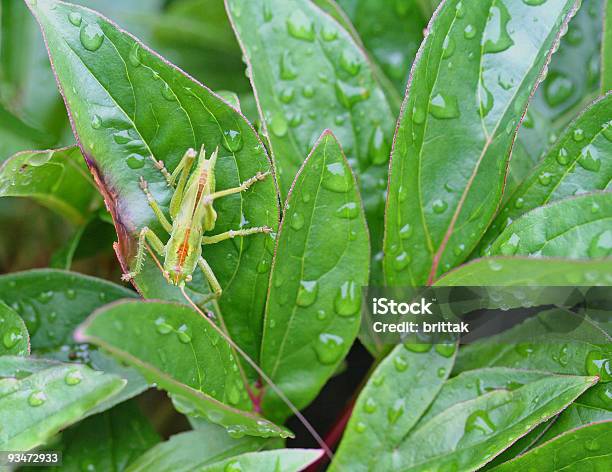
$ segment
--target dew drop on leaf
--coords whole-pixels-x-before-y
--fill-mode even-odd
[[[583,140],[584,138],[584,132],[582,129],[578,128],[576,128],[573,132],[572,136],[574,140],[574,141],[579,142]]]
[[[272,116],[270,123],[270,128],[273,134],[278,137],[282,137],[286,135],[288,130],[288,124],[284,116],[278,112]]]
[[[128,57],[128,59],[130,63],[133,67],[137,67],[141,65],[140,50],[140,46],[136,43],[134,43],[131,48]]]
[[[139,169],[143,167],[144,167],[145,160],[144,156],[134,153],[128,156],[126,160],[128,166],[132,169]]]
[[[347,192],[351,185],[351,176],[341,161],[336,163],[332,163],[327,165],[324,170],[324,174],[322,182],[322,186],[328,190],[340,193]]]
[[[355,315],[361,307],[361,296],[360,289],[354,281],[350,280],[344,282],[339,288],[334,301],[334,309],[338,315],[347,317]]]
[[[356,218],[359,213],[359,205],[355,202],[347,202],[341,206],[337,209],[335,214],[339,217],[345,219],[352,219]]]
[[[307,307],[313,304],[316,300],[318,293],[318,281],[310,281],[302,280],[299,287],[296,300],[296,304],[301,307]]]
[[[412,232],[412,229],[411,224],[407,223],[401,227],[399,231],[399,235],[401,239],[407,239],[411,236]]]
[[[330,365],[328,364],[333,364],[338,361],[342,352],[344,344],[344,340],[339,336],[327,333],[320,334],[316,343],[315,344],[315,352],[319,361],[323,364]]]
[[[588,353],[586,359],[586,370],[588,375],[593,376],[597,376],[600,378],[600,382],[604,383],[612,381],[612,366],[609,357],[605,353],[595,350]]]
[[[539,175],[538,180],[540,184],[544,186],[548,186],[551,182],[552,178],[552,174],[548,172],[544,172]]]
[[[569,159],[567,150],[566,149],[562,147],[557,154],[556,159],[559,164],[563,166],[565,166],[569,163]]]
[[[285,50],[281,56],[280,65],[280,73],[281,79],[286,80],[293,80],[298,77],[297,69],[294,62],[293,57],[289,51]]]
[[[292,214],[290,225],[292,229],[297,230],[295,231],[302,229],[304,225],[304,218],[302,214],[298,212],[296,212]]]
[[[315,94],[315,90],[313,86],[311,85],[307,85],[303,87],[302,91],[302,95],[306,98],[312,98]]]
[[[238,151],[242,149],[243,145],[242,133],[238,130],[229,129],[223,131],[223,136],[222,143],[224,148],[233,153]]]
[[[224,472],[242,472],[243,470],[242,466],[241,466],[239,461],[232,461],[228,463],[227,463],[225,467],[224,468]]]
[[[47,398],[46,394],[42,391],[38,390],[34,391],[29,395],[28,400],[28,404],[33,407],[37,407],[43,405]]]
[[[364,406],[364,410],[365,412],[370,414],[375,412],[377,408],[377,404],[375,400],[373,398],[369,397],[370,398],[367,398],[365,403]]]
[[[342,69],[352,76],[356,76],[360,71],[361,65],[359,58],[352,50],[344,49],[341,54],[340,59],[340,65]]]
[[[336,95],[341,104],[347,109],[351,109],[356,104],[369,98],[370,94],[368,89],[359,85],[352,85],[342,81],[338,80],[335,85]]]
[[[520,197],[515,200],[514,206],[516,209],[520,209],[523,208],[524,204],[524,199]]]
[[[473,431],[478,431],[483,434],[487,435],[491,434],[496,431],[496,427],[485,410],[477,410],[469,415],[466,420],[465,429],[465,433],[469,433]]]
[[[607,229],[603,231],[593,238],[589,246],[588,252],[590,257],[595,258],[600,258],[607,257],[612,255],[612,230]]]
[[[71,12],[68,14],[68,18],[71,24],[77,27],[81,25],[82,21],[82,15],[78,12]]]
[[[406,251],[402,251],[394,258],[393,263],[393,268],[397,271],[401,271],[407,268],[411,261],[411,257],[410,256]]]
[[[538,6],[543,4],[548,0],[523,0],[523,3],[530,6]]]
[[[75,369],[70,371],[65,375],[64,380],[65,383],[70,386],[74,386],[78,384],[83,380],[83,376],[81,371]]]
[[[435,351],[442,356],[447,358],[451,357],[454,353],[456,349],[456,347],[455,343],[447,342],[443,342],[441,343],[437,343],[435,346]]]
[[[187,325],[183,324],[177,329],[176,333],[178,338],[180,342],[185,344],[190,343],[192,339],[190,330],[189,329]]]
[[[280,95],[280,98],[283,103],[287,104],[291,103],[294,98],[295,92],[294,88],[292,87],[287,87],[282,90],[282,91]]]
[[[404,399],[397,399],[391,408],[390,406],[387,412],[387,416],[388,422],[392,424],[396,423],[399,418],[403,415],[405,407]]]
[[[554,107],[559,105],[566,101],[573,94],[575,87],[574,83],[571,78],[560,72],[552,71],[544,84],[544,97],[549,106]]]
[[[578,160],[579,165],[586,170],[594,172],[598,172],[601,167],[601,160],[598,149],[594,145],[590,144],[582,149],[580,156]]]
[[[442,58],[446,59],[450,58],[453,54],[456,48],[456,44],[452,37],[448,36],[446,36],[443,43],[443,47]]]
[[[287,20],[287,32],[293,37],[297,39],[312,42],[315,38],[315,33],[312,21],[300,10],[294,10]]]
[[[81,27],[79,37],[80,37],[80,41],[84,48],[88,50],[93,52],[99,49],[102,44],[104,39],[104,35],[99,25],[95,23],[90,23],[92,24],[87,24]]]
[[[401,372],[403,372],[407,370],[408,366],[408,364],[406,360],[401,356],[396,356],[393,361],[394,365],[396,371]]]
[[[464,29],[464,37],[467,39],[471,39],[475,37],[476,35],[476,29],[470,24],[468,24]]]
[[[438,119],[450,119],[459,117],[459,111],[456,97],[439,93],[431,98],[429,111],[432,116]]]
[[[491,7],[489,19],[485,29],[484,46],[484,53],[498,53],[506,50],[515,43],[514,42],[507,31],[507,25],[510,19],[510,15],[502,2],[501,2]]]
[[[355,429],[358,433],[364,433],[367,428],[366,424],[365,424],[362,422],[357,422]]]
[[[164,334],[162,335],[168,334],[173,331],[173,327],[171,325],[167,324],[164,318],[159,318],[155,320],[156,330],[159,334]]]
[[[3,344],[6,349],[10,349],[14,347],[23,337],[19,329],[15,328],[10,328],[4,333],[3,338]]]
[[[444,200],[440,199],[437,199],[433,201],[432,206],[433,210],[435,213],[440,214],[444,212],[447,208],[447,204]]]
[[[513,255],[517,252],[520,242],[520,237],[514,232],[500,247],[500,253],[503,255]]]

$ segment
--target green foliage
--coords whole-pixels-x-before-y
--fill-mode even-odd
[[[295,411],[283,397],[315,417],[340,417],[326,436],[336,451],[328,470],[521,470],[596,469],[608,466],[612,413],[611,320],[606,291],[612,284],[612,180],[611,6],[606,0],[393,0],[79,0],[0,0],[0,198],[0,313],[0,450],[59,449],[65,455],[62,470],[300,471],[319,459],[323,450],[286,449],[285,439],[294,435],[283,425]],[[368,299],[366,287],[391,286],[512,286],[517,297],[529,294],[530,286],[603,286],[595,303],[573,311],[549,306],[501,333],[472,343],[409,344],[386,348],[361,340],[376,359],[353,397],[336,395],[353,366],[351,357]],[[149,226],[167,249],[168,236],[141,187],[142,178],[167,219],[173,190],[161,170],[172,173],[187,150],[203,147],[209,156],[217,147],[216,190],[234,188],[259,172],[271,174],[252,188],[215,201],[216,225],[205,237],[240,228],[268,226],[272,232],[203,246],[204,255],[222,286],[222,296],[210,301],[211,288],[199,268],[183,292],[166,281],[160,269],[172,254],[145,250],[144,270],[132,281],[136,292],[112,282],[131,269],[142,229]],[[165,392],[141,394],[151,386]]]

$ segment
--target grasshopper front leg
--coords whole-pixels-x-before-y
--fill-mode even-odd
[[[213,292],[211,295],[204,299],[202,303],[206,303],[213,299],[217,299],[221,296],[222,292],[222,288],[215,275],[212,269],[206,260],[201,256],[198,260],[198,265],[202,271],[206,278]]]
[[[254,234],[263,233],[268,233],[272,232],[272,228],[265,226],[261,227],[255,227],[243,229],[236,230],[232,230],[212,236],[202,236],[202,244],[214,244],[228,239],[232,239],[236,237],[246,236]]]
[[[133,269],[129,272],[122,275],[122,281],[129,281],[135,278],[143,269],[146,247],[146,243],[148,242],[153,250],[163,258],[164,252],[164,244],[154,232],[145,226],[140,230],[136,256],[133,265]]]
[[[269,171],[264,173],[258,172],[252,177],[243,182],[237,187],[227,189],[215,192],[207,195],[204,201],[205,204],[211,204],[216,199],[230,195],[246,191],[254,184],[259,181],[264,180],[270,173]]]

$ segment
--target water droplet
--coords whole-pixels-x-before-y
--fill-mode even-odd
[[[38,296],[38,300],[42,303],[45,304],[49,302],[54,296],[54,292],[52,291],[43,291],[45,292],[41,292]]]
[[[304,225],[304,218],[302,214],[297,212],[295,212],[292,216],[290,226],[295,230],[300,230]]]
[[[403,415],[405,407],[404,398],[398,399],[394,402],[393,406],[389,408],[387,412],[387,416],[389,423],[393,424]]]
[[[183,324],[177,329],[176,333],[178,338],[180,342],[185,344],[190,343],[192,339],[190,330],[188,326],[184,324]]]
[[[491,434],[496,431],[496,427],[489,417],[488,413],[484,410],[477,410],[469,415],[466,421],[465,428],[465,432],[468,433],[474,431],[478,431],[486,435]]]
[[[28,400],[28,404],[33,407],[37,407],[43,405],[47,398],[46,394],[42,391],[38,390],[34,391],[29,395]]]
[[[590,242],[588,253],[591,258],[598,258],[607,257],[612,255],[612,230],[607,229],[602,232],[592,239],[591,244]]]
[[[411,261],[411,257],[410,256],[406,251],[403,251],[400,253],[394,258],[393,262],[393,266],[396,271],[401,271],[408,267]]]
[[[384,379],[385,379],[384,375],[381,374],[379,375],[373,379],[373,384],[375,387],[379,387],[383,385],[384,383]]]
[[[171,325],[167,324],[164,318],[159,318],[155,320],[156,330],[159,334],[168,334],[173,331],[173,327]]]
[[[341,104],[347,109],[351,109],[355,104],[368,99],[370,95],[370,91],[366,88],[358,85],[352,85],[342,81],[338,80],[335,85],[336,95]]]
[[[470,24],[468,24],[464,29],[464,37],[467,39],[471,39],[475,37],[476,35],[476,29]]]
[[[443,43],[443,51],[442,56],[445,60],[446,59],[450,58],[453,54],[456,48],[456,46],[455,42],[452,37],[448,36],[446,36]]]
[[[376,401],[372,398],[367,398],[365,403],[364,406],[364,410],[365,412],[370,414],[375,412],[377,408],[377,405]]]
[[[344,163],[339,162],[329,164],[325,167],[322,185],[327,189],[335,192],[342,193],[347,192],[351,186],[352,178]]]
[[[388,162],[390,150],[381,127],[377,125],[374,129],[371,135],[369,143],[369,157],[373,165],[382,165]]]
[[[84,48],[88,50],[93,52],[99,49],[103,42],[104,38],[104,34],[99,25],[95,23],[83,25],[80,30],[80,41]]]
[[[72,369],[74,370],[71,370],[65,375],[64,380],[66,384],[70,386],[74,386],[80,383],[83,379],[83,375],[81,371],[76,369]]]
[[[439,93],[431,99],[429,111],[431,115],[438,119],[450,119],[459,117],[460,115],[456,97]]]
[[[303,87],[302,91],[302,95],[306,98],[312,98],[315,94],[315,90],[313,86],[311,85],[307,85]]]
[[[334,300],[334,308],[338,315],[343,316],[352,316],[356,314],[361,307],[361,294],[358,286],[354,281],[350,280],[343,283],[338,290],[338,291]]]
[[[455,7],[456,13],[457,18],[463,18],[463,17],[465,13],[465,8],[462,1],[458,2]]]
[[[353,219],[358,216],[359,212],[359,207],[357,203],[353,202],[348,202],[336,209],[336,216],[345,219]]]
[[[612,141],[612,121],[609,121],[602,126],[602,133],[603,135],[607,140]]]
[[[419,353],[423,353],[427,352],[431,349],[432,345],[431,343],[423,342],[414,342],[416,343],[406,342],[408,343],[404,343],[404,348],[412,352]]]
[[[453,355],[456,349],[456,343],[447,342],[445,343],[437,343],[435,346],[435,351],[439,354],[444,357],[449,358]]]
[[[334,41],[338,36],[338,30],[329,25],[325,25],[322,29],[321,32],[321,36],[323,40],[329,42]]]
[[[507,25],[510,19],[510,15],[503,3],[499,3],[491,7],[488,22],[485,31],[484,53],[498,53],[504,51],[513,45],[514,43],[507,30]]]
[[[398,356],[395,357],[393,361],[395,369],[399,372],[403,372],[407,370],[408,366],[408,364],[406,360],[402,357],[398,355]]]
[[[243,470],[242,466],[241,466],[239,461],[235,460],[231,461],[231,462],[227,463],[225,467],[224,468],[224,472],[242,472]]]
[[[128,156],[126,160],[128,166],[132,169],[139,169],[143,167],[144,167],[145,161],[145,157],[139,154],[133,153]]]
[[[141,62],[140,51],[140,46],[136,43],[134,43],[131,48],[128,57],[128,59],[130,63],[133,67],[137,67],[141,65],[142,61]]]
[[[233,153],[238,152],[243,146],[243,141],[241,132],[238,130],[234,130],[230,129],[223,131],[223,136],[222,143],[224,148]]]
[[[15,328],[10,328],[4,333],[3,338],[3,344],[6,349],[10,349],[17,345],[17,344],[23,337],[19,329]]]
[[[355,53],[348,49],[344,49],[341,54],[340,61],[340,65],[342,69],[352,76],[356,76],[359,72],[361,67],[360,59]]]
[[[339,336],[327,333],[321,333],[315,345],[315,352],[319,361],[324,364],[333,364],[340,358],[344,345],[344,340]]]
[[[313,304],[317,298],[318,290],[318,281],[308,281],[302,280],[299,287],[296,300],[296,305],[303,307],[307,307]]]
[[[514,203],[514,207],[517,209],[519,209],[523,208],[524,204],[524,199],[520,197],[516,199]]]
[[[327,314],[324,309],[319,309],[317,312],[317,319],[320,321],[322,321],[326,319],[327,318]]]
[[[551,182],[552,176],[552,174],[548,172],[544,172],[539,175],[538,180],[540,184],[544,186],[548,186]]]
[[[438,199],[437,199],[433,201],[432,206],[434,212],[438,214],[440,214],[444,212],[447,208],[447,204],[444,200]]]
[[[549,106],[554,107],[561,104],[571,97],[575,89],[575,85],[572,79],[561,72],[552,71],[544,83],[544,97]]]
[[[584,132],[582,129],[578,128],[576,128],[573,132],[572,136],[574,140],[574,141],[579,142],[583,140],[584,138]]]
[[[293,57],[289,51],[285,50],[281,56],[280,65],[280,73],[281,79],[286,80],[294,80],[298,75],[297,69],[294,62]]]
[[[502,270],[503,268],[503,264],[498,260],[492,259],[488,261],[488,263],[489,269],[494,272],[498,272]]]
[[[482,117],[486,117],[493,107],[494,103],[494,98],[490,91],[486,88],[482,82],[479,82],[479,90],[478,92],[480,113]]]
[[[258,273],[262,274],[267,273],[270,269],[270,263],[268,259],[262,259],[258,264],[256,269]]]
[[[590,144],[582,149],[580,156],[578,160],[579,165],[586,170],[594,172],[598,172],[601,167],[601,160],[598,149],[594,145]]]
[[[517,252],[520,242],[520,237],[514,232],[500,247],[500,253],[503,255],[513,255]]]
[[[612,366],[609,357],[603,352],[594,350],[588,353],[586,359],[586,370],[588,375],[593,376],[598,376],[603,383],[612,381]]]
[[[367,428],[366,424],[365,424],[362,422],[358,422],[355,427],[355,428],[358,433],[363,433]]]
[[[164,82],[161,89],[161,93],[164,98],[169,101],[175,101],[176,97],[172,89],[168,83]]]
[[[412,121],[416,124],[420,125],[421,124],[425,121],[425,118],[426,114],[424,109],[415,105],[413,108]]]
[[[541,5],[547,1],[548,0],[523,0],[523,3],[530,6],[537,6]]]
[[[286,120],[283,115],[277,112],[273,116],[270,123],[270,128],[273,134],[278,137],[282,137],[286,135],[288,130],[288,124]]]
[[[559,164],[563,166],[565,166],[569,163],[569,159],[567,150],[566,149],[562,147],[557,154],[556,159]]]
[[[518,343],[515,347],[516,352],[523,357],[528,357],[534,352],[534,348],[533,344],[529,343]]]
[[[437,374],[438,378],[444,378],[446,375],[446,369],[441,367],[437,370]]]
[[[66,297],[71,300],[74,300],[76,297],[76,291],[73,289],[70,289],[66,290]]]
[[[68,18],[71,24],[77,27],[81,25],[82,21],[82,15],[78,12],[74,12],[74,11],[69,13]]]
[[[287,29],[289,34],[294,38],[306,41],[313,42],[315,38],[315,32],[312,21],[300,10],[294,10],[288,18],[287,21]]]
[[[294,88],[292,87],[287,87],[282,90],[282,91],[280,95],[280,99],[283,103],[287,104],[291,103],[294,98],[295,92]]]

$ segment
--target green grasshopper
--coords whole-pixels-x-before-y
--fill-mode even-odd
[[[175,189],[169,205],[170,222],[150,191],[147,182],[141,177],[140,186],[145,194],[150,206],[163,228],[170,236],[166,244],[149,228],[145,226],[140,230],[137,251],[130,272],[123,275],[121,279],[128,281],[137,276],[142,270],[148,243],[153,250],[163,259],[163,275],[169,283],[181,287],[192,280],[192,275],[199,265],[212,290],[211,299],[220,297],[222,289],[212,269],[202,254],[202,245],[214,244],[231,238],[261,233],[268,233],[273,230],[266,226],[234,230],[210,236],[203,235],[214,229],[217,217],[213,204],[216,199],[245,191],[257,182],[266,178],[271,172],[258,173],[237,187],[216,191],[215,186],[215,168],[218,152],[218,147],[208,160],[203,145],[198,155],[193,148],[187,151],[171,175],[160,162],[157,166],[166,179],[168,185]],[[195,169],[191,171],[197,156],[197,162]]]

